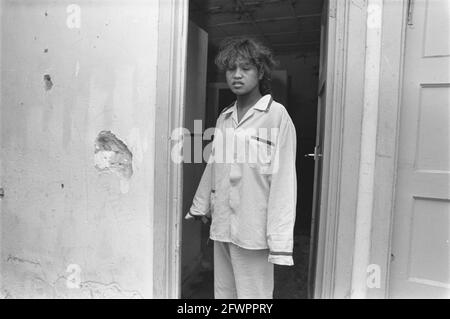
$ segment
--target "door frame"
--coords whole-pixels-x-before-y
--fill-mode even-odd
[[[315,298],[352,298],[352,288],[359,279],[351,277],[354,270],[353,257],[360,253],[354,243],[360,239],[356,231],[359,172],[361,148],[361,133],[367,128],[363,126],[363,103],[372,98],[369,92],[365,92],[365,83],[372,74],[367,74],[365,69],[367,46],[367,18],[368,6],[373,2],[364,0],[350,1],[330,0],[328,65],[330,69],[325,121],[323,167],[322,194],[320,211]],[[365,277],[358,285],[366,287],[366,298],[387,298],[389,294],[389,269],[391,258],[391,243],[394,208],[398,139],[403,72],[403,67],[409,0],[395,2],[385,1],[380,13],[381,25],[381,41],[377,44],[369,43],[372,50],[380,50],[381,55],[378,75],[379,88],[377,98],[378,115],[376,119],[375,153],[373,189],[373,205],[371,209],[371,226],[368,232],[362,235],[370,238],[368,265],[379,265],[380,287],[367,288]],[[366,268],[357,271],[366,272]]]
[[[323,147],[322,182],[319,216],[319,229],[318,233],[314,298],[340,298],[350,296],[350,291],[355,225],[355,215],[359,174],[361,123],[362,119],[362,105],[364,98],[364,85],[365,53],[366,41],[366,0],[351,1],[329,0],[328,24],[327,89]]]
[[[374,198],[372,221],[371,246],[369,263],[373,265],[379,265],[381,270],[380,279],[380,287],[367,289],[366,297],[372,299],[389,298],[391,252],[391,248],[396,196],[395,190],[397,175],[397,161],[399,142],[400,123],[403,88],[404,63],[406,43],[406,35],[408,27],[408,15],[412,13],[413,0],[404,0],[396,6],[388,6],[385,2],[382,17],[383,21],[382,26],[380,76],[378,115],[378,135],[376,143],[377,149],[375,163]]]
[[[181,61],[186,61],[187,41],[187,28],[189,9],[188,0],[160,0],[159,38],[158,42],[157,109],[158,118],[166,118],[168,121],[156,121],[155,148],[160,151],[155,154],[155,178],[159,183],[154,192],[154,219],[153,292],[155,298],[181,298],[180,276],[180,261],[181,219],[184,214],[181,210],[182,196],[182,165],[175,164],[170,161],[170,134],[173,129],[184,126],[184,114],[185,65]],[[328,56],[328,67],[331,71],[328,83],[327,109],[334,111],[326,114],[324,138],[322,188],[320,210],[320,220],[317,251],[317,260],[314,298],[330,297],[333,293],[334,262],[336,255],[335,243],[336,239],[338,215],[334,213],[337,207],[341,172],[341,151],[343,124],[343,112],[342,107],[345,102],[342,97],[343,86],[342,76],[346,67],[345,53],[347,48],[344,39],[346,35],[347,1],[329,0],[329,37],[335,41],[329,41]]]
[[[182,164],[176,164],[171,159],[171,151],[174,144],[179,142],[171,137],[174,129],[184,127],[185,91],[186,68],[189,2],[188,0],[159,0],[158,44],[157,70],[156,107],[155,113],[158,119],[155,123],[155,159],[153,205],[153,298],[164,299],[181,298],[181,227],[183,215],[182,209],[183,183],[183,175]]]
[[[351,296],[353,250],[355,239],[355,218],[358,188],[361,141],[362,104],[364,100],[365,60],[366,45],[367,0],[344,1],[329,0],[328,29],[329,34],[327,64],[328,72],[324,140],[321,193],[314,298],[343,298]],[[153,221],[154,229],[153,276],[154,298],[181,298],[180,275],[180,250],[182,210],[182,165],[171,163],[170,158],[171,147],[174,143],[170,135],[173,129],[184,126],[184,100],[188,17],[189,11],[188,0],[159,0],[160,10],[158,49],[157,97],[156,115],[165,121],[156,121],[155,142],[155,179],[158,183],[154,190],[154,202]],[[396,165],[396,154],[404,36],[406,1],[402,1],[399,6],[392,8],[384,5],[383,14],[382,57],[380,67],[380,81],[375,188],[373,219],[377,230],[372,233],[371,262],[375,262],[383,267],[380,289],[370,291],[367,296],[382,297],[387,295],[390,248],[390,238],[393,210],[394,180]],[[402,19],[397,19],[399,12]]]

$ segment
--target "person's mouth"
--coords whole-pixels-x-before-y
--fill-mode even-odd
[[[244,84],[245,83],[239,82],[234,82],[232,83],[233,87],[238,88],[242,87]]]

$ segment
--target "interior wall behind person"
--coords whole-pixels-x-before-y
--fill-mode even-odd
[[[297,134],[297,159],[296,163],[297,169],[298,189],[296,231],[310,231],[313,190],[314,168],[314,160],[311,158],[305,158],[303,154],[313,153],[315,144],[316,130],[317,94],[318,87],[319,52],[310,52],[308,53],[301,53],[281,55],[277,55],[276,58],[279,62],[278,69],[287,70],[289,80],[288,95],[288,101],[285,106],[294,122]]]
[[[203,145],[202,134],[205,127],[206,80],[207,64],[208,34],[193,22],[189,20],[188,33],[187,55],[186,72],[186,96],[185,127],[192,135],[185,137],[184,149],[190,151],[185,153],[186,157],[183,166],[183,214],[188,212],[192,204],[193,199],[205,167],[202,154],[195,154],[197,143]],[[199,263],[202,257],[202,240],[206,241],[202,236],[202,223],[191,220],[183,220],[182,225],[182,282],[196,271]]]
[[[77,6],[66,0],[54,1],[2,1],[1,44],[1,177],[5,195],[1,201],[1,297],[12,298],[119,298],[152,297],[153,271],[152,209],[153,205],[154,141],[159,1],[79,1]]]

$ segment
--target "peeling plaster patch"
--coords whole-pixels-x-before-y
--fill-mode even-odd
[[[49,74],[45,74],[44,77],[45,90],[48,91],[52,89],[53,85],[51,78]]]
[[[95,144],[95,154],[94,158],[95,166],[100,172],[112,172],[118,175],[118,176],[127,180],[130,179],[133,173],[132,164],[132,154],[124,142],[117,138],[114,134],[109,131],[101,131],[97,137]]]

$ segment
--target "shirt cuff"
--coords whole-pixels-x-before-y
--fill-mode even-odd
[[[190,209],[187,214],[186,213],[185,219],[196,219],[196,220],[200,219],[204,216],[206,215],[200,214],[193,214]]]
[[[268,261],[271,263],[279,265],[291,266],[295,265],[294,264],[292,256],[292,253],[288,252],[270,252],[269,254]]]
[[[184,219],[188,220],[189,219],[194,219],[194,216],[189,213],[187,213],[184,218]]]
[[[192,213],[190,210],[185,216],[184,218],[187,220],[192,219],[196,220],[200,220],[205,224],[209,223],[210,221],[210,214],[192,214]]]

